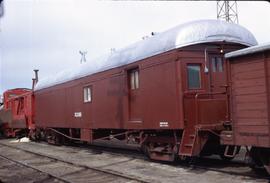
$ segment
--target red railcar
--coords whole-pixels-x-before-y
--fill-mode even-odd
[[[226,57],[230,64],[231,97],[231,102],[232,110],[231,108],[232,118],[232,130],[223,132],[222,135],[223,136],[222,140],[224,144],[247,146],[251,147],[250,151],[250,155],[253,161],[258,165],[264,165],[270,174],[270,78],[270,44],[265,44],[244,49],[226,54]]]
[[[32,90],[28,89],[20,88],[9,90],[3,93],[3,107],[0,111],[0,121],[2,121],[1,126],[3,132],[5,136],[10,137],[14,137],[18,134],[25,132],[27,133],[29,129],[34,129],[33,114],[33,94]]]
[[[183,158],[193,156],[219,154],[224,157],[224,146],[220,145],[219,133],[223,130],[230,127],[228,123],[230,118],[229,113],[227,74],[227,64],[224,60],[224,53],[258,44],[250,32],[241,26],[215,20],[193,22],[181,25],[164,32],[155,35],[125,48],[114,52],[73,69],[39,81],[35,88],[36,136],[45,136],[49,142],[57,142],[65,138],[90,142],[101,139],[113,139],[124,140],[128,143],[137,144],[153,159],[172,161],[177,155]]]

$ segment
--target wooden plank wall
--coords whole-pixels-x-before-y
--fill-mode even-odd
[[[268,102],[267,97],[269,89],[267,89],[269,78],[265,75],[268,73],[265,67],[265,57],[263,53],[258,53],[250,55],[237,58],[231,62],[232,95],[232,103],[233,105],[232,110],[234,123],[235,137],[235,143],[245,145],[266,146],[270,146],[269,141],[269,113]]]

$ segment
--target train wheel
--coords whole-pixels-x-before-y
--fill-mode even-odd
[[[152,142],[148,142],[148,143],[143,144],[141,149],[148,158],[152,160],[164,161],[173,162],[176,160],[178,150],[177,152],[177,148],[178,149],[176,145],[173,146],[173,144],[166,145],[162,145],[157,143]]]
[[[270,173],[270,164],[266,165],[264,165],[265,168],[269,175]]]
[[[60,145],[61,143],[60,135],[50,130],[47,130],[46,133],[46,141],[50,144],[56,145]]]
[[[37,140],[35,131],[31,130],[30,129],[28,136],[30,140],[35,141]]]
[[[262,167],[263,165],[260,159],[259,151],[255,148],[251,148],[251,149],[248,155],[249,155],[250,159],[250,168],[255,169],[259,167]]]
[[[261,154],[260,158],[261,156],[261,160],[265,169],[268,173],[269,175],[270,173],[270,149],[264,148],[261,150],[260,156]]]
[[[252,147],[250,152],[250,156],[252,160],[251,168],[255,169],[259,167],[259,168],[264,167],[266,171],[270,174],[270,149],[268,148],[266,148]]]
[[[146,143],[143,143],[141,147],[141,149],[143,153],[146,157],[150,159],[149,147],[147,146],[150,146]]]

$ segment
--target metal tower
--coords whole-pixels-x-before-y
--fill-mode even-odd
[[[0,16],[1,18],[4,14],[4,9],[3,0],[0,0]]]
[[[224,20],[228,22],[235,23],[239,24],[238,23],[238,18],[237,7],[237,3],[236,1],[232,1],[224,0],[226,1],[217,0],[217,19]]]

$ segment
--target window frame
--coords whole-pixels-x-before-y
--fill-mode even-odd
[[[140,75],[139,68],[132,68],[134,69],[130,69],[127,71],[128,79],[128,86],[129,90],[138,90],[140,87]]]
[[[83,103],[91,103],[92,101],[92,94],[93,90],[92,92],[92,86],[90,85],[85,85],[87,86],[83,86]]]
[[[203,88],[202,67],[202,63],[194,63],[190,62],[192,63],[187,63],[186,66],[186,74],[187,72],[186,77],[187,89],[192,91],[197,90],[202,90]],[[190,82],[189,75],[190,77],[189,72],[189,66],[198,66],[199,68],[199,87],[193,88],[190,87],[190,83],[189,80]]]

